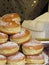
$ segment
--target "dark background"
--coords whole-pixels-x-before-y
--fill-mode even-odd
[[[2,16],[6,14],[15,12],[19,14],[23,22],[24,19],[34,19],[40,15],[48,11],[48,0],[20,0],[22,1],[18,0],[0,0],[0,16]],[[33,7],[30,5],[34,4],[34,6]],[[35,4],[34,1],[37,1]]]

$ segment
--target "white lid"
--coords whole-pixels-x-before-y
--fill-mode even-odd
[[[47,12],[43,14],[36,18],[35,20],[41,22],[49,22],[49,12]]]

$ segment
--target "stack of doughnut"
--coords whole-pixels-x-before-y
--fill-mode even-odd
[[[12,14],[7,14],[3,15],[0,19],[0,65],[7,65],[5,64],[12,65],[28,65],[39,64],[43,64],[44,62],[44,54],[43,56],[42,52],[44,48],[41,42],[40,42],[36,40],[32,40],[32,35],[31,37],[30,31],[25,28],[22,27],[20,23],[21,19],[19,15],[20,14],[14,13],[10,13]]]
[[[42,52],[44,47],[43,46],[39,41],[33,40],[31,40],[27,42],[22,45],[23,52],[26,56],[26,65],[37,64],[42,64],[46,61],[44,61],[44,56]]]

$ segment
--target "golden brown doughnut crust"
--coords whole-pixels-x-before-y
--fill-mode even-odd
[[[2,25],[4,27],[11,28],[18,27],[20,25],[14,21],[4,18],[3,17],[0,21],[1,24],[0,25]]]
[[[6,38],[7,36],[8,35],[1,32],[0,33],[0,38]]]
[[[31,40],[27,42],[22,45],[22,49],[24,54],[27,55],[35,55],[40,54],[43,50],[43,45],[39,42],[35,40]]]
[[[18,13],[8,13],[10,14],[6,14],[2,16],[2,18],[7,20],[10,21],[10,20],[14,21],[19,24],[20,24],[21,19]]]
[[[16,22],[5,18],[1,18],[0,21],[0,31],[5,33],[8,34],[14,34],[20,32],[21,28],[21,25],[20,24]]]
[[[17,61],[15,62],[20,61],[24,59],[25,59],[25,55],[20,52],[17,53],[13,55],[8,57],[8,60],[11,61]]]
[[[24,54],[23,54],[20,52],[19,52],[14,55],[8,57],[7,59],[7,63],[10,65],[25,65],[25,58]]]
[[[38,41],[34,40],[30,40],[22,45],[24,46],[24,47],[29,49],[33,49],[34,48],[36,50],[43,48],[43,45]],[[36,46],[36,44],[37,44],[37,45]]]
[[[29,31],[26,29],[22,28],[20,32],[16,34],[10,36],[10,40],[14,42],[17,42],[18,44],[22,44],[27,41],[31,39],[30,31]]]
[[[18,48],[19,46],[18,47],[17,43],[9,41],[5,43],[1,45],[0,44],[0,49],[6,50],[15,49],[13,48]]]
[[[8,39],[8,35],[4,33],[0,32],[0,44],[5,43]]]
[[[0,32],[0,38],[4,38],[2,39],[7,38],[8,38],[8,35],[4,33]]]
[[[13,19],[21,16],[18,15],[20,14],[14,13],[9,13],[11,14],[7,14],[3,16],[3,18],[7,18],[8,20]]]
[[[0,55],[0,65],[6,65],[7,60],[5,56],[4,55]]]
[[[42,53],[40,54],[35,55],[31,56],[33,55],[29,56],[27,55],[26,57],[27,59],[38,60],[44,59],[44,57]]]
[[[26,57],[26,63],[37,64],[43,64],[45,62],[44,59],[44,55],[43,54],[39,54],[39,55],[27,56]]]
[[[19,47],[16,43],[8,41],[9,42],[3,43],[5,44],[0,45],[0,54],[7,56],[9,56],[14,54],[18,52],[19,48]]]
[[[20,32],[11,36],[11,39],[15,39],[18,38],[16,39],[22,38],[29,35],[31,33],[27,30],[26,29],[23,33],[22,29]],[[21,33],[22,33],[22,34],[21,35]]]

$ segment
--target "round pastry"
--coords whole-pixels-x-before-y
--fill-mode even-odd
[[[44,61],[44,57],[43,54],[38,54],[40,55],[30,56],[26,56],[26,63],[29,64],[42,64],[46,61]]]
[[[8,42],[5,43],[0,45],[0,54],[7,56],[9,56],[15,54],[17,51],[18,53],[19,47],[16,43],[8,41]]]
[[[18,13],[10,13],[12,14],[7,14],[3,16],[1,17],[3,17],[16,22],[17,24],[17,22],[20,23],[21,19]]]
[[[38,41],[35,40],[31,40],[23,44],[22,49],[23,49],[23,53],[26,55],[35,55],[41,53],[43,50],[43,45]]]
[[[23,28],[22,28],[20,32],[11,36],[10,39],[10,40],[19,44],[22,44],[27,41],[30,40],[31,36],[29,31]]]
[[[20,32],[21,28],[20,24],[15,22],[15,21],[10,20],[5,18],[1,18],[0,21],[0,31],[5,33],[8,34],[14,34]]]
[[[0,33],[0,44],[5,43],[8,39],[8,35],[1,32]]]
[[[6,57],[2,55],[0,55],[0,65],[6,65],[6,61],[7,63],[6,58]]]
[[[20,52],[18,52],[18,53],[12,56],[8,57],[8,64],[11,65],[25,65],[25,56]]]

